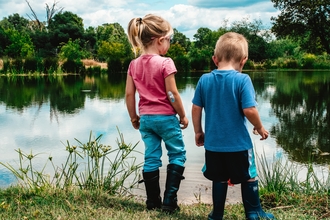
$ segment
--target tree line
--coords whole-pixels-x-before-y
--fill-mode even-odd
[[[326,0],[313,1],[303,0],[298,2],[294,0],[271,0],[276,8],[282,12],[276,17],[271,17],[273,26],[268,29],[264,27],[261,20],[255,20],[251,21],[247,18],[229,24],[225,19],[218,29],[214,30],[204,27],[199,28],[193,36],[192,41],[176,29],[174,29],[174,39],[167,55],[173,59],[177,66],[179,71],[206,70],[214,68],[211,58],[216,41],[220,35],[230,31],[241,33],[246,37],[249,43],[249,61],[245,68],[330,68],[329,60],[330,20],[329,16],[330,6]],[[76,14],[57,6],[56,1],[50,6],[46,3],[46,21],[40,21],[28,1],[26,1],[31,10],[31,14],[26,18],[16,13],[3,18],[0,22],[0,57],[3,61],[3,72],[10,70],[10,66],[22,66],[22,71],[33,71],[35,65],[42,65],[47,72],[56,70],[60,62],[65,71],[79,71],[83,67],[81,59],[92,59],[108,63],[108,69],[117,72],[126,70],[130,61],[134,56],[123,27],[118,23],[108,23],[93,27],[84,28],[83,19]]]

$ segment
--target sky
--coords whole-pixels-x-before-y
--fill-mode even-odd
[[[142,17],[150,13],[156,14],[161,16],[170,22],[173,28],[184,34],[192,40],[198,29],[204,27],[214,30],[224,26],[224,21],[228,19],[228,24],[245,19],[252,21],[256,19],[261,20],[264,27],[268,29],[271,27],[271,22],[270,17],[279,15],[279,11],[273,7],[273,3],[269,0],[158,0],[154,1],[148,0],[84,0],[77,1],[69,0],[49,0],[45,1],[31,0],[27,0],[41,21],[46,21],[46,4],[51,7],[55,1],[58,8],[64,8],[63,11],[69,11],[77,15],[82,18],[85,28],[90,26],[96,27],[105,23],[119,23],[126,31],[128,22],[133,18],[138,17]],[[28,15],[32,16],[26,0],[0,0],[0,19],[16,13],[28,19]]]

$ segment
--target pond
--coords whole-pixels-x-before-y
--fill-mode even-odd
[[[139,132],[132,127],[126,109],[124,97],[125,89],[125,76],[110,76],[106,75],[96,76],[64,75],[60,76],[0,76],[0,130],[1,138],[0,147],[1,151],[0,161],[14,166],[18,166],[18,154],[15,150],[20,149],[26,153],[38,154],[37,166],[42,167],[49,156],[53,157],[54,163],[59,166],[64,163],[67,155],[65,148],[67,141],[73,144],[77,144],[76,139],[85,143],[89,140],[90,131],[96,137],[102,134],[101,143],[117,147],[116,141],[119,137],[117,127],[123,135],[126,143],[138,144],[136,149],[142,153],[144,148]],[[328,155],[330,151],[330,71],[324,71],[268,71],[266,72],[248,72],[253,82],[256,91],[259,113],[264,125],[270,132],[270,137],[265,141],[260,141],[258,136],[251,134],[257,155],[263,154],[270,161],[280,158],[302,165],[312,161],[315,167],[319,168],[322,172],[327,169],[330,159]],[[177,85],[183,101],[190,124],[183,132],[187,150],[187,156],[186,169],[194,169],[199,172],[204,162],[204,148],[195,146],[193,128],[191,122],[191,101],[198,79],[202,73],[178,73],[176,77]],[[7,186],[15,180],[8,170],[0,165],[0,186]],[[163,167],[167,166],[167,157],[164,153],[163,160]],[[143,162],[143,155],[137,154],[138,161]]]

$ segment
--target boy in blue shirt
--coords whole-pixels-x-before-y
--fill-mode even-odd
[[[224,209],[228,185],[228,181],[234,184],[241,183],[241,189],[242,197],[245,213],[247,219],[258,219],[262,218],[271,219],[275,219],[273,215],[263,211],[260,204],[258,188],[258,182],[255,178],[257,174],[254,158],[253,145],[247,128],[246,119],[254,126],[254,133],[261,135],[261,140],[267,140],[269,133],[263,126],[256,108],[255,93],[253,85],[249,76],[241,73],[242,69],[248,58],[248,43],[244,36],[233,32],[230,32],[223,35],[218,39],[214,52],[213,60],[218,69],[214,70],[210,73],[202,75],[197,85],[193,99],[192,114],[192,119],[195,135],[195,141],[197,146],[204,146],[205,150],[205,166],[202,172],[206,178],[212,181],[213,210],[208,216],[208,220],[217,220],[223,218]],[[205,134],[201,122],[203,108],[205,112]]]

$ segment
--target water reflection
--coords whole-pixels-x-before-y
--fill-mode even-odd
[[[330,139],[330,108],[330,99],[329,95],[330,81],[329,73],[325,72],[294,72],[290,74],[279,72],[276,78],[276,91],[270,100],[275,116],[279,119],[279,123],[273,126],[271,130],[272,135],[276,138],[277,142],[290,156],[293,160],[305,163],[312,158],[318,163],[329,163],[329,156],[325,156],[330,152],[329,137]]]
[[[19,148],[26,152],[42,153],[45,155],[40,157],[40,165],[44,164],[49,155],[53,155],[53,161],[58,161],[58,165],[62,164],[66,156],[65,148],[61,142],[74,142],[74,138],[83,142],[88,140],[91,130],[95,136],[103,133],[102,142],[116,147],[117,126],[124,135],[126,142],[135,144],[140,141],[137,150],[143,152],[143,146],[139,132],[132,128],[129,120],[124,101],[125,83],[125,76],[121,75],[109,77],[105,75],[94,77],[74,75],[66,76],[24,77],[0,77],[0,131],[2,138],[0,145],[1,152],[0,161],[16,164],[18,159],[15,150]],[[317,164],[328,164],[330,156],[321,156],[330,151],[329,140],[330,127],[328,98],[330,76],[328,72],[251,72],[250,75],[256,90],[259,112],[265,127],[271,131],[271,137],[265,141],[259,141],[258,137],[251,135],[258,154],[265,152],[270,161],[273,157],[287,157],[294,162],[307,163],[312,159]],[[178,87],[191,125],[183,133],[185,142],[187,146],[187,165],[191,164],[202,167],[204,160],[204,149],[195,146],[193,129],[191,123],[191,101],[196,85],[201,73],[178,73],[176,79]],[[2,166],[0,169],[0,180],[8,181],[8,175]],[[163,158],[164,163],[168,160]],[[143,157],[139,157],[142,162]]]

